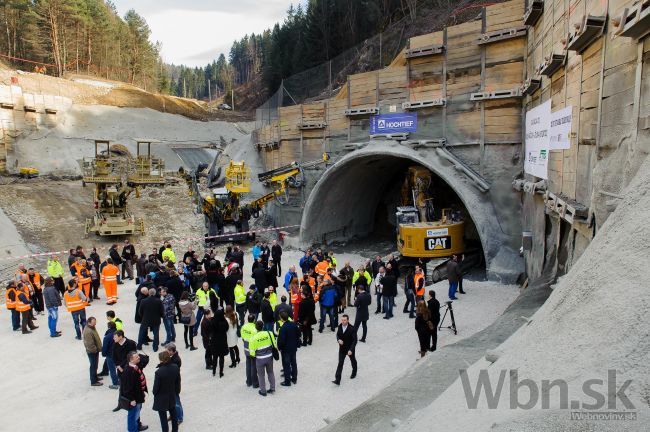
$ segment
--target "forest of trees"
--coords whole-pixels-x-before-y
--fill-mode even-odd
[[[185,95],[203,98],[208,98],[208,79],[210,83],[210,94],[214,96],[228,92],[232,87],[258,79],[262,80],[262,86],[268,95],[277,89],[282,79],[329,60],[366,39],[382,31],[393,23],[407,17],[414,20],[418,7],[435,3],[440,0],[309,0],[304,9],[300,4],[296,7],[291,6],[284,21],[258,34],[247,35],[232,44],[228,61],[222,56],[216,61],[205,67],[197,68],[172,67],[172,93],[180,96]]]
[[[159,55],[160,47],[149,41],[150,30],[145,20],[133,10],[128,11],[122,19],[111,2],[102,0],[0,0],[0,53],[4,61],[26,70],[45,67],[48,74],[62,76],[67,72],[91,74],[135,84],[150,90],[164,90],[169,87],[168,78]]]
[[[27,70],[45,66],[49,75],[63,76],[67,73],[83,73],[131,83],[152,91],[201,99],[215,98],[242,84],[254,81],[256,91],[269,94],[277,89],[282,79],[327,61],[385,29],[393,23],[406,18],[414,21],[418,8],[446,0],[308,0],[305,6],[289,7],[284,21],[257,34],[247,35],[233,43],[227,58],[223,54],[205,67],[191,67],[163,64],[159,54],[161,46],[150,41],[150,30],[145,20],[134,10],[129,10],[123,18],[119,16],[115,7],[109,0],[0,0],[0,58],[13,66]]]

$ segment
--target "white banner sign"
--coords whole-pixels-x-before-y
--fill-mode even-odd
[[[572,123],[572,105],[551,114],[550,135],[550,145],[549,143],[550,150],[559,150],[570,149],[570,138]]]
[[[524,167],[524,171],[527,173],[543,179],[549,178],[547,172],[549,152],[549,133],[551,117],[551,100],[548,101],[527,112],[525,124],[525,147],[526,157]]]

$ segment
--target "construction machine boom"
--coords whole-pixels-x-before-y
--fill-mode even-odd
[[[200,191],[198,180],[202,175],[199,171],[192,176],[191,186],[198,198],[200,209],[204,215],[207,229],[206,243],[213,243],[225,241],[236,241],[254,238],[254,234],[249,234],[249,222],[251,217],[255,218],[259,217],[261,211],[266,205],[275,200],[284,205],[288,202],[289,194],[289,187],[298,188],[304,185],[304,168],[314,167],[329,160],[329,155],[325,152],[322,159],[301,164],[294,162],[279,168],[259,174],[257,179],[265,185],[274,187],[273,191],[249,202],[244,202],[244,196],[250,192],[250,169],[242,162],[230,161],[225,170],[225,179],[223,183],[223,187],[209,188],[205,191]],[[208,178],[208,184],[212,181]]]

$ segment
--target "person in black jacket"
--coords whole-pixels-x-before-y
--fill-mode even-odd
[[[397,294],[397,280],[392,272],[387,268],[385,275],[381,280],[382,289],[383,309],[385,313],[384,319],[389,319],[393,317],[393,310],[394,298]]]
[[[277,265],[278,270],[278,274],[282,274],[281,264],[282,248],[278,243],[277,240],[273,240],[271,248],[271,257],[276,265]]]
[[[172,363],[170,354],[166,351],[162,351],[159,355],[160,362],[155,373],[154,383],[152,392],[154,397],[153,410],[158,411],[161,424],[162,432],[169,432],[167,415],[169,412],[172,428],[172,432],[178,432],[178,422],[176,410],[176,397],[181,393],[181,380],[180,369],[176,364]]]
[[[147,390],[146,378],[139,366],[140,361],[140,357],[137,352],[132,351],[127,354],[128,362],[125,366],[120,378],[120,396],[121,400],[127,401],[129,407],[127,418],[127,432],[134,432],[145,429],[144,425],[141,429],[139,425],[140,412],[145,399],[145,394]]]
[[[234,262],[238,264],[240,269],[244,269],[244,252],[238,247],[240,246],[235,245],[231,254],[231,261]]]
[[[381,268],[386,266],[385,265],[381,258],[382,257],[378,255],[375,259],[371,264],[371,272],[373,279],[376,277],[379,272],[380,267]]]
[[[253,270],[251,276],[254,280],[255,285],[257,290],[261,292],[268,286],[267,281],[266,268],[260,264]]]
[[[212,310],[206,309],[200,324],[200,335],[202,339],[202,343],[205,351],[205,362],[207,370],[211,370],[213,366],[213,360],[211,348],[210,340],[212,329],[212,320],[213,322]]]
[[[397,261],[392,254],[390,255],[389,255],[386,262],[386,266],[388,269],[389,265],[394,275],[397,280],[399,280],[401,273],[399,270],[399,265]]]
[[[255,290],[255,285],[251,285],[246,296],[246,307],[248,311],[249,315],[253,315],[257,318],[258,314],[260,313],[261,301],[261,294]]]
[[[313,338],[313,330],[312,325],[316,324],[317,322],[315,315],[315,304],[308,285],[301,294],[302,299],[298,311],[298,320],[303,337],[303,346],[311,345]]]
[[[431,345],[429,349],[432,352],[436,350],[437,346],[437,333],[438,327],[440,320],[440,304],[435,295],[435,291],[431,290],[429,292],[429,299],[427,302],[427,307],[429,311],[431,319],[435,327],[431,331]]]
[[[125,337],[124,330],[117,330],[113,336],[114,344],[112,353],[112,357],[118,373],[118,377],[120,377],[125,368],[128,363],[128,353],[132,351],[136,351],[137,347],[136,342]]]
[[[177,272],[171,269],[169,278],[165,284],[168,293],[172,295],[174,299],[176,311],[176,315],[174,319],[174,323],[178,322],[176,318],[180,315],[180,309],[178,305],[180,298],[182,294],[185,289],[185,287],[179,276]]]
[[[99,254],[97,252],[96,247],[93,247],[89,256],[89,258],[94,264],[97,269],[99,268],[101,261]]]
[[[125,239],[124,244],[122,251],[121,257],[123,260],[121,271],[121,275],[122,279],[125,279],[125,272],[128,279],[133,280],[133,266],[137,261],[137,256],[134,245],[130,244],[129,239]]]
[[[230,305],[234,307],[234,289],[236,285],[239,280],[243,280],[243,275],[238,265],[234,265],[230,270],[228,275],[225,279],[225,289],[222,289],[223,293],[222,297],[226,305]],[[243,321],[243,315],[239,318]]]
[[[415,273],[413,268],[410,268],[405,278],[404,290],[406,299],[403,310],[403,313],[409,313],[409,318],[415,318],[415,284],[414,277]]]
[[[113,264],[119,268],[123,261],[120,254],[117,249],[117,244],[113,244],[109,250],[109,255],[112,260]],[[117,284],[123,284],[120,273],[118,273],[117,276]]]
[[[128,353],[136,350],[136,342],[125,337],[123,330],[118,330],[114,332],[113,337],[114,344],[110,354],[113,360],[114,365],[115,365],[118,378],[119,381],[123,372],[128,364]],[[120,410],[119,406],[112,410],[116,412]]]
[[[335,385],[340,385],[342,371],[344,363],[346,357],[350,357],[352,372],[350,379],[355,379],[357,372],[357,363],[355,355],[357,340],[356,332],[354,328],[349,322],[349,318],[347,314],[341,316],[341,323],[338,328],[337,333],[337,341],[339,345],[339,359],[334,381],[332,381]]]
[[[280,314],[282,311],[286,311],[288,315],[288,316],[292,316],[293,310],[290,304],[287,304],[287,297],[283,294],[280,299],[281,303],[276,306],[274,312],[274,319],[276,322],[280,320]]]
[[[272,331],[275,322],[274,317],[274,312],[270,302],[270,292],[267,290],[264,294],[264,298],[262,299],[261,308],[261,312],[262,320],[264,324],[264,331]]]
[[[359,327],[362,326],[363,330],[362,336],[359,342],[366,342],[367,330],[367,322],[369,318],[369,306],[371,305],[372,297],[370,294],[365,291],[365,285],[360,284],[356,287],[358,293],[354,303],[356,309],[355,324],[354,322],[355,331],[358,332]]]
[[[278,283],[277,279],[278,275],[278,270],[277,266],[272,259],[268,261],[268,266],[266,269],[266,282],[267,286],[273,286],[276,290],[278,287]]]
[[[157,353],[159,342],[159,331],[161,322],[164,315],[164,308],[161,300],[156,295],[156,290],[152,287],[148,293],[149,295],[145,298],[141,300],[139,307],[139,314],[141,318],[137,349],[142,350],[142,345],[146,340],[149,328],[152,330],[153,336],[153,351]]]
[[[297,383],[297,376],[298,372],[297,368],[296,355],[297,350],[300,345],[300,333],[298,327],[294,322],[289,320],[289,314],[285,311],[281,311],[280,316],[281,324],[277,341],[278,350],[281,352],[282,363],[284,374],[284,381],[280,384],[283,386],[290,386]]]
[[[180,371],[182,365],[182,361],[176,349],[176,346],[173,342],[166,345],[165,349],[170,355],[170,362],[178,366]],[[178,424],[183,423],[184,416],[182,404],[180,398],[180,394],[176,394],[176,404],[175,406]]]
[[[419,352],[422,358],[430,348],[430,340],[433,323],[432,323],[430,314],[426,304],[423,300],[417,303],[416,311],[415,328],[417,333],[420,345]]]
[[[212,355],[212,366],[213,376],[216,375],[217,362],[219,365],[219,374],[220,378],[224,376],[223,372],[224,368],[225,356],[229,354],[229,348],[227,338],[227,333],[229,326],[225,318],[224,309],[219,309],[215,312],[215,316],[212,320],[210,338],[210,344]]]

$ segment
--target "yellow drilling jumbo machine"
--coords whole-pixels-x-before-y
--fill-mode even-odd
[[[274,190],[260,197],[250,200],[246,199],[251,190],[251,171],[243,161],[230,161],[226,167],[223,180],[219,178],[220,174],[219,169],[214,169],[217,159],[206,174],[207,164],[202,164],[198,166],[195,173],[186,177],[192,194],[196,197],[196,201],[199,211],[203,213],[207,230],[206,236],[206,244],[250,240],[254,239],[254,233],[250,233],[250,219],[259,217],[261,211],[266,205],[275,200],[285,206],[289,200],[289,188],[300,188],[305,184],[304,169],[314,167],[329,160],[329,155],[324,153],[322,159],[301,164],[294,162],[279,168],[258,174],[258,180],[266,186],[275,188]],[[202,186],[199,180],[202,176],[206,178],[206,185]]]
[[[83,187],[89,184],[94,185],[94,205],[95,213],[93,217],[86,219],[85,234],[94,233],[101,236],[144,234],[145,228],[143,219],[132,214],[128,208],[128,199],[134,191],[137,198],[142,188],[149,186],[160,186],[166,183],[164,171],[164,161],[151,156],[151,145],[156,140],[137,139],[137,154],[135,158],[131,157],[123,146],[112,145],[109,140],[94,140],[95,155],[92,159],[83,161],[82,166],[83,175],[82,180]]]

